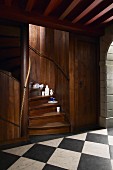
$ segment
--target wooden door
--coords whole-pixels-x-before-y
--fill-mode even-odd
[[[96,46],[95,44],[90,42],[86,42],[78,40],[77,44],[77,48],[78,56],[77,55],[78,61],[78,91],[77,89],[78,97],[78,108],[76,117],[76,121],[77,127],[87,127],[92,126],[97,124],[97,85],[96,87],[97,79],[97,75],[96,54],[97,54],[96,50]]]

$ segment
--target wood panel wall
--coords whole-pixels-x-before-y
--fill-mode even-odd
[[[0,144],[2,144],[9,140],[10,140],[14,139],[19,138],[20,134],[19,133],[19,125],[20,107],[20,83],[9,74],[6,72],[4,72],[0,71],[0,105]]]
[[[73,35],[75,34],[70,34],[70,59],[69,63],[70,77],[70,101],[71,105],[70,110],[70,119],[72,126],[72,130],[77,129],[77,130],[87,128],[93,128],[98,126],[99,110],[99,50],[98,52],[99,42],[97,38],[94,38],[88,37]]]
[[[5,127],[7,128],[2,130],[3,133],[1,135],[6,132],[7,133],[4,139],[3,135],[1,138],[2,140],[6,140],[7,142],[11,139],[19,138],[19,139],[16,140],[21,140],[20,138],[23,137],[27,138],[27,123],[28,117],[27,119],[28,111],[28,87],[27,85],[23,109],[22,120],[21,136],[19,136],[19,133],[15,131],[18,131],[18,126],[14,125],[15,124],[17,124],[17,120],[15,120],[14,115],[17,116],[19,122],[18,111],[20,115],[20,113],[22,100],[23,96],[26,77],[28,69],[29,57],[29,28],[28,24],[26,24],[2,20],[1,22],[0,20],[0,70],[4,71],[11,74],[11,76],[15,78],[15,79],[11,78],[9,78],[9,82],[7,79],[7,89],[5,79],[1,79],[0,82],[0,92],[2,92],[0,100],[1,103],[0,108],[0,114],[4,114],[6,118],[10,117],[10,121],[14,123],[14,124],[8,123],[8,121],[2,120],[0,120],[2,123],[2,128]],[[15,85],[16,80],[21,85]],[[14,112],[14,107],[17,107],[17,113],[15,110]],[[3,97],[3,90],[5,94]],[[15,105],[15,103],[17,99],[17,103]],[[10,103],[12,102],[13,104]],[[9,111],[8,109],[9,106]]]
[[[55,90],[56,96],[60,102],[62,106],[63,111],[65,111],[70,121],[71,125],[71,130],[74,131],[78,129],[89,127],[96,127],[98,124],[98,119],[99,109],[98,105],[99,101],[99,67],[98,38],[78,35],[63,31],[48,29],[50,28],[39,27],[33,26],[35,25],[30,25],[30,45],[38,50],[43,53],[57,63],[58,68],[54,63],[44,58],[39,57],[31,50],[30,53],[32,64],[31,75],[30,80],[36,81],[39,83],[49,84],[48,85]],[[61,71],[58,67],[60,67],[63,71],[63,74]]]
[[[39,27],[32,25],[30,25],[29,32],[29,43],[32,47],[36,49],[49,58],[50,58],[50,60],[46,58],[41,57],[36,54],[31,50],[30,51],[30,55],[32,66],[31,65],[30,81],[34,81],[39,83],[39,84],[43,83],[44,85],[48,84],[50,88],[54,90],[56,98],[60,103],[62,107],[62,111],[67,112],[65,113],[69,114],[69,79],[68,81],[69,75],[69,69],[68,65],[69,57],[69,33],[67,32],[55,30],[43,27]]]
[[[20,25],[9,24],[5,22],[6,23],[0,22],[0,69],[8,71],[12,73],[13,77],[14,77],[19,80],[20,80],[20,75],[21,75],[20,73],[21,55],[20,45],[21,33]]]

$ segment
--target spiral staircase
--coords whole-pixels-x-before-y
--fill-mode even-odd
[[[28,131],[29,135],[39,135],[52,134],[56,134],[65,133],[70,131],[70,125],[66,117],[66,115],[63,111],[62,113],[62,109],[59,103],[48,103],[49,100],[51,96],[44,96],[32,95],[34,91],[34,89],[32,89],[30,90],[29,99],[29,113],[28,124],[29,122]],[[61,110],[60,112],[57,112],[57,107],[60,106]]]

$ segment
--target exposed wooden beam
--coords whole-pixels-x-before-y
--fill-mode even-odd
[[[86,27],[82,27],[76,26],[75,25],[70,23],[71,22],[66,22],[58,20],[55,20],[51,18],[42,16],[37,16],[36,13],[25,13],[25,11],[20,9],[14,9],[13,7],[13,9],[6,7],[8,8],[1,6],[0,7],[0,18],[3,19],[9,19],[13,21],[23,22],[25,23],[38,25],[48,27],[50,28],[57,29],[65,31],[69,31],[78,33],[82,33],[88,35],[96,36],[101,35],[103,34],[103,30],[102,29],[97,31],[96,29],[87,29]]]
[[[5,5],[7,6],[11,6],[12,2],[12,0],[5,0]]]
[[[51,0],[46,9],[44,13],[44,16],[47,16],[48,15],[56,8],[61,4],[62,0]]]
[[[77,22],[86,15],[93,9],[103,1],[104,0],[95,0],[92,4],[88,6],[85,10],[72,21],[72,23],[76,23]]]
[[[113,3],[111,4],[99,13],[95,16],[92,18],[87,22],[84,24],[86,25],[90,24],[102,16],[112,9],[113,9]]]
[[[73,0],[72,2],[64,12],[59,18],[61,20],[63,20],[75,7],[83,0]]]
[[[26,11],[30,12],[32,9],[34,5],[35,1],[36,0],[28,0],[27,3],[25,10]]]
[[[113,20],[113,16],[111,16],[111,17],[102,22],[102,24],[110,22]]]

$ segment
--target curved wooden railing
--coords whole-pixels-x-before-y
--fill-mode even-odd
[[[55,60],[54,62],[54,60],[43,53],[41,52],[29,45],[29,49],[33,51],[34,52],[36,52],[34,53],[41,57],[45,58],[54,63],[55,66],[59,69],[66,79],[67,80],[69,81],[69,78],[63,70],[57,63]]]
[[[6,71],[4,70],[0,70],[0,74],[1,73],[11,78],[19,83],[19,81],[15,78],[12,76],[11,72]]]

